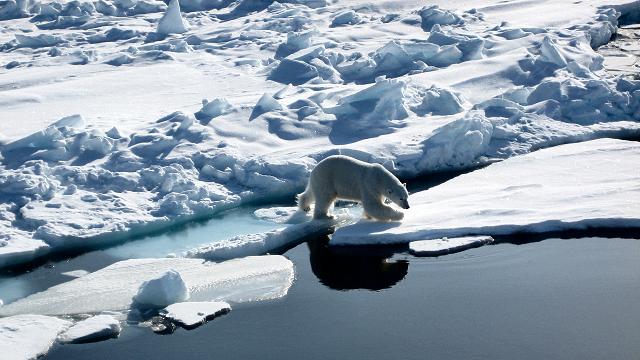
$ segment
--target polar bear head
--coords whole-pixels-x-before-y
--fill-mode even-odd
[[[408,201],[408,192],[405,185],[400,182],[394,175],[381,165],[376,165],[376,184],[378,192],[385,198],[389,200],[405,210],[410,208]]]

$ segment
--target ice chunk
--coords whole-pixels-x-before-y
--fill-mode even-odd
[[[159,21],[157,28],[157,33],[166,35],[170,34],[183,33],[187,31],[187,27],[182,17],[180,10],[180,5],[178,0],[171,0],[167,9],[165,13]]]
[[[104,62],[107,64],[114,66],[121,66],[127,64],[129,64],[135,61],[134,57],[126,53],[122,53],[114,56],[110,59]]]
[[[231,306],[225,302],[183,302],[173,304],[160,311],[160,314],[183,327],[190,329],[194,328],[213,318],[231,311]]]
[[[405,243],[417,240],[464,236],[476,234],[503,235],[521,232],[545,232],[594,228],[640,227],[640,189],[637,185],[640,180],[637,164],[640,159],[640,143],[636,142],[610,139],[602,139],[554,147],[511,158],[465,175],[460,176],[441,185],[410,196],[411,209],[406,212],[402,223],[394,224],[363,222],[338,229],[331,240],[332,244],[360,244]]]
[[[493,238],[489,236],[469,236],[471,237],[450,238],[446,238],[427,240],[413,241],[409,243],[409,249],[412,254],[422,256],[436,256],[463,251],[472,248],[481,246],[485,244],[493,242]]]
[[[317,69],[313,66],[298,60],[291,60],[287,58],[281,60],[280,64],[272,71],[267,79],[285,84],[300,85],[318,76],[319,75]]]
[[[280,44],[277,49],[275,55],[276,59],[280,59],[298,51],[307,48],[311,46],[311,37],[318,34],[317,30],[309,30],[301,32],[289,32],[287,35],[287,39],[286,43]]]
[[[464,108],[463,106],[464,102],[459,94],[447,89],[440,88],[433,86],[426,91],[421,104],[411,109],[422,116],[426,114],[441,115],[452,115],[461,112]]]
[[[202,107],[194,116],[199,120],[209,120],[218,116],[226,114],[232,111],[233,107],[226,99],[222,98],[216,98],[210,101],[204,99],[202,102]]]
[[[439,67],[446,67],[451,65],[456,64],[461,62],[464,54],[462,52],[456,45],[445,45],[440,48],[437,54],[428,59],[427,63],[434,66]]]
[[[336,15],[332,20],[331,27],[336,27],[348,25],[353,25],[361,23],[362,21],[361,17],[353,10],[347,10]]]
[[[119,321],[112,316],[107,314],[94,316],[76,323],[58,337],[58,340],[63,343],[82,343],[99,341],[116,337],[120,334],[121,328]]]
[[[28,2],[25,0],[8,0],[3,2],[2,6],[0,9],[0,20],[4,20],[15,19],[28,16],[27,6]]]
[[[434,25],[447,25],[458,24],[463,21],[461,17],[449,10],[440,9],[437,5],[423,7],[419,12],[419,14],[422,20],[422,28],[426,31],[430,31]]]
[[[282,110],[283,108],[282,106],[272,95],[265,93],[259,100],[252,111],[250,116],[250,120],[252,120],[263,114],[271,111]]]
[[[263,233],[242,235],[222,241],[201,246],[201,247],[188,251],[185,255],[192,258],[199,258],[216,261],[224,260],[249,255],[257,255],[264,254],[284,249],[298,244],[306,239],[327,235],[331,233],[337,223],[346,221],[349,217],[347,212],[336,214],[335,220],[314,220]]]
[[[488,119],[478,112],[469,112],[466,116],[462,118],[449,123],[435,130],[431,136],[422,142],[423,150],[423,155],[418,161],[417,167],[421,169],[432,169],[430,170],[463,168],[471,166],[479,157],[488,151],[493,132],[493,125]]]
[[[58,334],[71,325],[71,322],[53,317],[38,315],[18,315],[0,319],[0,352],[3,360],[27,360],[35,359],[46,354],[55,341]]]
[[[20,34],[15,34],[15,37],[20,47],[35,48],[45,47],[54,45],[59,44],[65,41],[62,37],[53,35],[46,34],[42,34],[31,36]]]
[[[168,271],[156,278],[143,282],[140,286],[138,292],[134,298],[134,302],[141,307],[145,307],[160,308],[177,302],[186,301],[189,297],[189,290],[179,272],[172,269]]]
[[[555,64],[559,67],[563,67],[567,66],[567,62],[562,54],[559,49],[557,44],[549,37],[545,36],[540,47],[541,59],[547,62]]]
[[[197,259],[172,258],[152,259],[136,259],[121,261],[88,275],[53,287],[0,307],[0,316],[29,313],[42,314],[68,314],[95,313],[129,309],[133,298],[143,282],[156,278],[171,269],[178,271],[188,286],[192,301],[206,301],[221,300],[233,302],[243,302],[273,299],[286,295],[294,277],[293,263],[282,256],[259,256],[232,260],[216,264]]]

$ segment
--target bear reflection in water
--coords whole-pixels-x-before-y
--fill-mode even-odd
[[[330,288],[338,290],[361,289],[378,290],[390,288],[400,282],[407,275],[409,263],[405,260],[391,261],[387,260],[394,254],[395,249],[388,247],[371,248],[365,249],[361,247],[354,249],[342,247],[329,247],[329,237],[320,237],[307,241],[310,252],[310,262],[312,271],[322,284]]]

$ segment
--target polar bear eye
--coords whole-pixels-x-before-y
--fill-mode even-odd
[[[391,191],[393,190],[389,189],[386,191],[390,194],[393,192]]]

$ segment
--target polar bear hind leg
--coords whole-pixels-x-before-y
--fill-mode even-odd
[[[378,220],[385,221],[399,221],[403,219],[404,215],[402,212],[396,210],[389,206],[385,205],[378,200],[372,199],[365,199],[362,204],[364,209],[365,217],[370,217]]]
[[[313,219],[331,219],[334,217],[328,214],[330,208],[336,199],[336,195],[324,194],[314,194],[315,200],[315,205]]]
[[[307,187],[303,193],[297,195],[297,201],[299,209],[305,212],[309,212],[311,209],[311,205],[314,201],[314,195],[312,191],[308,185]]]

